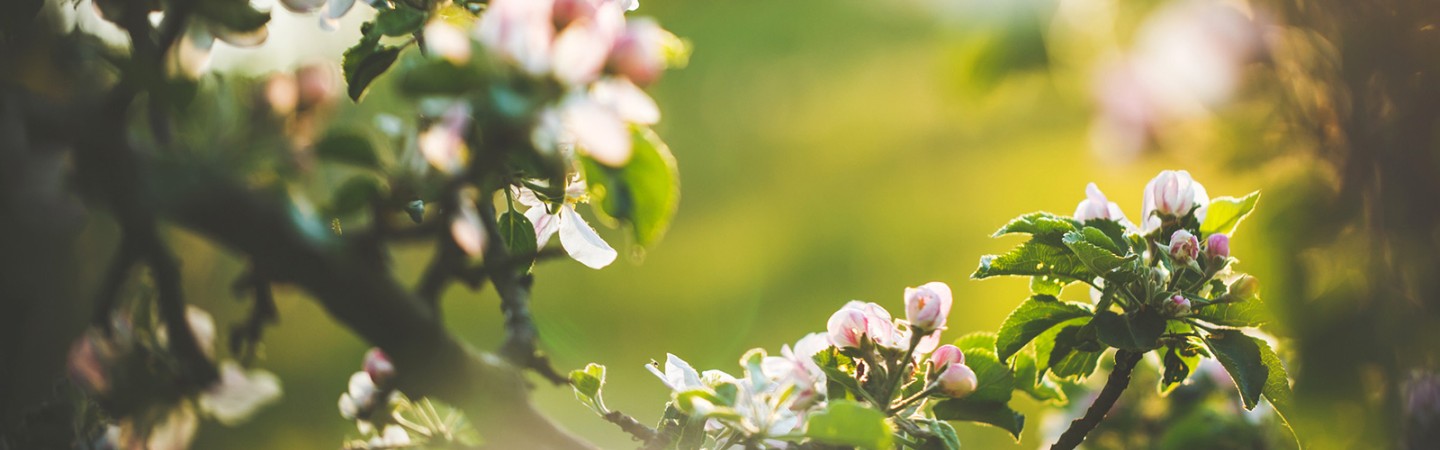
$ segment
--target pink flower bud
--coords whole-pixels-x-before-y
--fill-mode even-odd
[[[963,352],[957,347],[953,345],[947,344],[936,349],[931,355],[930,360],[936,371],[944,369],[954,364],[964,364],[965,359]]]
[[[917,329],[928,331],[943,329],[952,304],[952,297],[950,288],[946,284],[939,282],[930,282],[916,288],[906,288],[905,293],[906,316],[910,324]]]
[[[1143,196],[1142,214],[1143,230],[1147,232],[1159,228],[1163,222],[1162,218],[1178,218],[1190,213],[1193,208],[1208,206],[1209,198],[1204,187],[1193,179],[1187,171],[1167,171],[1159,174],[1147,184]],[[1201,213],[1197,210],[1197,219],[1203,219]]]
[[[667,41],[673,39],[672,35],[652,20],[641,18],[628,21],[625,31],[618,38],[610,55],[609,66],[615,72],[621,74],[637,85],[646,86],[658,80],[666,67],[666,49]]]
[[[378,348],[372,348],[366,354],[364,358],[363,367],[364,371],[368,374],[376,386],[386,386],[393,378],[395,374],[395,370],[394,366],[382,350]]]
[[[1166,306],[1166,310],[1175,316],[1181,316],[1189,314],[1191,308],[1191,304],[1190,300],[1181,295],[1175,295],[1170,298]]]
[[[1205,254],[1210,258],[1222,260],[1229,257],[1230,253],[1229,243],[1230,239],[1226,234],[1216,233],[1208,236],[1206,241],[1205,250]]]
[[[963,364],[952,364],[940,375],[937,381],[941,393],[946,396],[954,398],[959,398],[967,396],[975,391],[978,387],[978,378],[971,368]]]
[[[1175,231],[1171,238],[1169,244],[1169,252],[1174,261],[1180,264],[1187,264],[1195,259],[1200,253],[1198,240],[1194,235],[1183,229]]]
[[[861,344],[866,335],[867,327],[867,321],[865,313],[858,309],[847,306],[832,314],[827,323],[828,338],[831,344],[837,348],[843,349],[848,348],[858,348]]]

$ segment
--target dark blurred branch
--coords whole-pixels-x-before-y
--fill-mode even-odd
[[[235,288],[237,295],[243,295],[247,291],[252,292],[253,302],[251,311],[245,322],[232,330],[230,337],[230,349],[232,353],[238,355],[241,360],[247,363],[255,357],[255,350],[261,339],[265,326],[278,322],[278,312],[269,280],[260,273],[258,268],[252,268],[250,272],[243,276],[237,282]]]
[[[546,419],[530,404],[522,372],[498,358],[475,351],[448,334],[435,311],[405,289],[391,275],[382,262],[358,256],[369,254],[362,243],[327,235],[307,234],[300,218],[292,216],[278,199],[261,197],[215,171],[192,165],[159,165],[155,175],[175,183],[156,195],[161,213],[222,245],[248,255],[275,282],[293,283],[309,292],[332,316],[367,341],[383,349],[396,365],[398,388],[412,396],[432,396],[456,405],[466,412],[488,443],[499,448],[565,449],[594,448]]]
[[[488,202],[482,202],[478,209],[486,229],[489,244],[486,249],[486,260],[500,262],[487,271],[490,279],[501,299],[501,308],[505,316],[506,339],[500,352],[514,364],[531,369],[557,385],[567,384],[570,379],[554,369],[547,357],[540,352],[537,345],[538,333],[529,310],[530,289],[533,284],[533,275],[528,273],[530,258],[519,262],[510,255],[498,231],[498,222],[494,207]]]
[[[619,411],[611,410],[603,416],[606,420],[618,426],[623,431],[631,435],[636,440],[641,442],[648,443],[656,439],[658,435],[656,430],[639,422],[634,418]]]
[[[1051,448],[1051,450],[1071,450],[1077,447],[1085,438],[1104,418],[1129,384],[1131,373],[1143,354],[1118,349],[1115,355],[1115,365],[1099,395],[1081,418],[1075,420]]]

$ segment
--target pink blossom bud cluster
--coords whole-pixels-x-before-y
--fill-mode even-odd
[[[828,336],[832,345],[838,348],[867,348],[872,345],[889,348],[902,349],[909,345],[912,337],[918,335],[923,342],[917,350],[924,349],[926,353],[933,348],[938,339],[939,331],[943,329],[952,304],[951,289],[943,283],[931,282],[905,291],[906,321],[897,323],[883,307],[875,303],[850,302],[832,315],[827,323]]]

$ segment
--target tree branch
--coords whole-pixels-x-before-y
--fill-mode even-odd
[[[1129,384],[1131,373],[1143,354],[1130,352],[1125,350],[1117,350],[1115,357],[1115,365],[1099,395],[1081,418],[1075,420],[1051,448],[1051,450],[1074,450],[1085,438],[1103,419]]]
[[[362,244],[329,234],[319,225],[291,215],[278,199],[260,198],[218,171],[192,165],[168,165],[162,162],[156,164],[156,176],[177,183],[156,194],[161,213],[222,245],[248,255],[275,282],[290,282],[306,290],[335,318],[365,340],[383,349],[397,366],[397,386],[411,396],[433,396],[462,408],[487,441],[498,448],[587,449],[595,447],[564,431],[543,416],[529,402],[523,373],[499,358],[473,350],[446,332],[437,314],[393,279],[382,261],[357,256],[368,254]]]
[[[528,264],[504,264],[494,270],[488,270],[489,277],[501,299],[501,307],[504,314],[507,336],[500,352],[513,363],[533,370],[556,385],[569,384],[569,378],[555,370],[546,356],[541,353],[537,346],[538,332],[535,327],[528,307],[533,276],[528,273]],[[483,202],[479,208],[482,222],[486,224],[489,244],[486,250],[486,261],[513,261],[499,234],[495,210],[489,202]]]

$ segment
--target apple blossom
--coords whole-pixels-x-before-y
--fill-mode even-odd
[[[674,355],[668,353],[663,372],[659,369],[659,363],[646,364],[647,369],[673,390],[677,392],[704,387],[699,374],[689,363]]]
[[[231,426],[241,423],[250,417],[258,409],[278,400],[281,395],[279,380],[275,375],[263,370],[244,370],[237,362],[226,360],[219,365],[219,378],[216,383],[206,389],[199,397],[199,407],[224,425]]]
[[[967,396],[975,391],[978,386],[978,378],[972,369],[963,364],[951,364],[942,372],[936,382],[938,385],[940,393],[946,396],[954,398],[961,398]]]
[[[936,349],[930,356],[930,361],[936,373],[954,364],[964,364],[965,360],[963,352],[957,346],[949,344],[945,344]]]
[[[421,153],[429,163],[442,172],[453,175],[459,173],[467,163],[468,151],[464,140],[471,121],[470,117],[471,109],[467,102],[456,102],[445,110],[439,121],[433,124],[419,135],[417,145]]]
[[[1200,252],[1199,243],[1196,237],[1186,230],[1181,229],[1174,232],[1171,237],[1168,246],[1169,253],[1175,262],[1182,264],[1187,264],[1195,260]]]
[[[483,254],[488,240],[485,226],[474,203],[474,191],[462,191],[457,202],[458,207],[450,226],[450,231],[455,244],[468,255],[475,257]]]
[[[862,310],[847,306],[833,313],[827,322],[828,337],[831,344],[840,349],[853,348],[859,348],[862,344],[868,328],[866,315]]]
[[[612,263],[619,254],[600,237],[575,209],[575,205],[588,201],[587,186],[583,180],[575,179],[567,184],[563,200],[557,205],[547,205],[530,188],[516,187],[516,200],[528,208],[524,213],[534,226],[537,239],[537,247],[543,248],[558,231],[560,237],[561,245],[572,258],[593,269],[600,269]]]
[[[1095,183],[1091,182],[1086,185],[1086,199],[1079,202],[1073,215],[1074,219],[1083,222],[1096,219],[1104,219],[1113,220],[1124,224],[1128,228],[1132,226],[1117,203],[1108,201],[1108,199]]]
[[[1228,258],[1230,254],[1229,244],[1230,240],[1228,235],[1221,233],[1215,233],[1207,236],[1204,252],[1206,256],[1213,259],[1222,260]]]
[[[1147,184],[1144,191],[1142,209],[1143,230],[1148,233],[1159,228],[1164,220],[1183,217],[1194,210],[1198,220],[1203,221],[1205,209],[1209,202],[1209,197],[1204,187],[1193,179],[1187,171],[1181,170],[1177,171],[1167,170],[1160,173]]]
[[[472,52],[470,37],[462,30],[455,26],[441,20],[435,20],[424,26],[425,47],[429,54],[436,55],[456,66],[462,66],[471,62]]]
[[[645,86],[653,83],[659,79],[667,65],[667,46],[673,46],[679,39],[661,27],[654,21],[647,18],[640,18],[628,22],[624,31],[616,41],[608,63],[610,69],[616,73],[622,75],[638,85]]]
[[[905,301],[907,321],[919,332],[928,332],[944,329],[946,321],[952,305],[952,295],[949,286],[941,282],[930,282],[915,288],[905,288]]]

